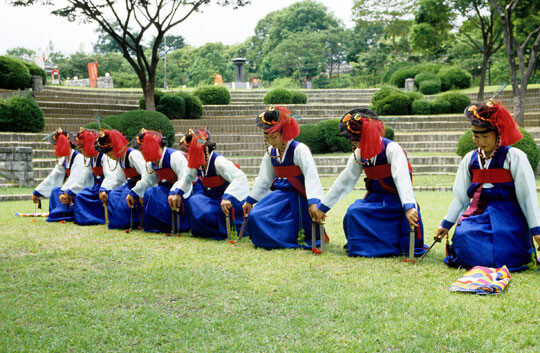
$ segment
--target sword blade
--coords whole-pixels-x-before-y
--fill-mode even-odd
[[[231,239],[231,232],[230,221],[230,217],[229,215],[225,215],[226,228],[227,234],[227,239],[225,240],[230,241]]]
[[[242,238],[244,234],[246,226],[247,218],[248,217],[244,217],[244,219],[241,228],[238,238],[235,243],[239,242]]]

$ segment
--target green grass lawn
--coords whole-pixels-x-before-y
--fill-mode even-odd
[[[341,222],[348,205],[364,193],[353,192],[328,213],[327,227],[331,240],[328,252],[320,256],[301,250],[255,250],[247,238],[237,245],[188,237],[168,238],[163,235],[138,232],[109,231],[104,226],[82,227],[71,224],[48,224],[44,219],[16,218],[14,212],[33,212],[30,201],[0,203],[0,352],[134,351],[255,352],[286,351],[315,352],[405,351],[410,352],[537,351],[540,317],[535,308],[538,301],[538,272],[515,273],[505,294],[493,297],[449,293],[448,286],[465,272],[449,268],[443,264],[443,246],[436,247],[422,264],[404,264],[401,258],[370,259],[347,257],[342,247],[345,243]],[[451,193],[417,192],[426,228],[426,243],[430,241],[452,197]]]

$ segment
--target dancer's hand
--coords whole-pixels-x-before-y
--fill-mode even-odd
[[[66,193],[64,193],[59,195],[59,200],[62,204],[71,205],[73,204],[73,200],[72,196],[71,196]]]
[[[108,201],[108,196],[107,192],[103,191],[100,191],[99,194],[99,198],[103,203],[107,203]]]
[[[416,208],[409,208],[405,213],[405,214],[410,226],[413,227],[417,227],[418,225],[418,210],[417,212]]]
[[[315,204],[311,204],[313,205],[310,205],[308,210],[313,222],[319,223],[323,221],[326,216],[324,212],[322,212]],[[311,207],[314,206],[316,207]]]
[[[535,240],[538,245],[538,249],[540,249],[540,234],[536,235],[533,235],[533,236]]]
[[[448,235],[449,229],[445,228],[441,226],[439,226],[436,231],[436,238],[437,238],[441,239]]]
[[[225,215],[228,216],[229,216],[229,210],[233,207],[232,202],[226,199],[222,199],[221,204],[221,208]]]
[[[39,203],[40,199],[40,197],[36,195],[32,194],[31,198],[34,204],[35,203]]]
[[[136,206],[137,200],[132,195],[128,195],[126,198],[126,202],[127,202],[129,208],[134,208],[132,207]]]
[[[182,201],[182,197],[180,195],[176,194],[177,195],[169,195],[168,197],[168,201],[169,205],[173,211],[178,211],[181,206]]]
[[[246,217],[248,216],[250,212],[253,207],[253,205],[247,202],[244,202],[243,206],[242,206],[244,214],[244,217]]]

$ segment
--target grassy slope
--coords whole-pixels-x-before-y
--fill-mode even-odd
[[[285,250],[270,251],[254,249],[247,238],[237,246],[187,237],[173,238],[139,232],[108,231],[104,226],[82,227],[12,217],[14,212],[34,211],[28,202],[0,203],[0,351],[261,351],[501,351],[536,351],[539,317],[534,308],[538,292],[538,273],[530,271],[513,275],[509,289],[497,298],[449,293],[447,287],[465,271],[447,268],[442,262],[444,247],[438,246],[421,265],[406,265],[401,258],[373,259],[346,257],[342,248],[345,242],[341,226],[341,218],[349,204],[362,193],[353,192],[330,212],[327,226],[332,240],[328,253],[317,257],[306,251]],[[451,198],[451,193],[417,193],[425,221],[428,243]]]

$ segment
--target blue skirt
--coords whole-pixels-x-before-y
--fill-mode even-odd
[[[249,214],[246,226],[254,245],[260,247],[268,249],[287,248],[300,248],[311,249],[311,217],[309,216],[307,200],[292,189],[286,190],[275,190],[256,203]],[[302,245],[298,244],[298,238],[300,227],[300,215],[299,206],[301,210],[302,226],[305,234],[304,240],[306,244]],[[317,236],[316,246],[320,246],[319,236]]]
[[[482,214],[466,217],[459,222],[455,229],[449,256],[444,260],[449,266],[469,268],[476,266],[482,266],[498,268],[506,265],[510,271],[515,271],[527,269],[536,256],[527,222],[516,200],[504,200],[502,201],[492,201],[488,203]]]
[[[372,192],[363,199],[356,200],[348,209],[343,221],[343,226],[347,241],[347,252],[349,256],[379,257],[409,255],[410,228],[398,194],[393,194],[385,192]],[[415,237],[415,256],[421,255],[425,252],[423,241],[423,225],[419,211],[419,223],[421,238]]]
[[[74,221],[74,206],[63,204],[60,202],[59,197],[63,192],[60,187],[56,187],[52,189],[49,200],[49,215],[46,221],[49,222],[57,222],[61,221],[72,222]]]
[[[130,191],[133,186],[127,183],[111,191],[108,196],[108,205],[109,229],[130,229],[131,218],[133,222],[132,225],[133,229],[139,228],[142,212],[142,208],[139,203],[132,210],[128,205],[126,199]]]
[[[221,197],[217,198],[212,198],[203,193],[199,193],[191,196],[186,201],[190,209],[191,231],[193,236],[208,237],[217,240],[223,240],[227,238],[227,233],[225,220],[225,216],[221,208]],[[241,202],[234,200],[232,202],[235,213],[235,222],[237,233],[239,235],[243,220],[243,211]],[[232,217],[231,219],[231,227],[232,225]]]
[[[172,230],[171,218],[172,214],[168,201],[170,189],[161,185],[157,185],[146,190],[144,197],[144,208],[143,223],[144,231],[148,232],[165,233],[170,233]],[[182,232],[189,231],[190,225],[189,206],[184,204],[184,214],[180,214],[180,226],[176,225]]]
[[[92,225],[105,224],[105,214],[103,204],[99,197],[99,190],[102,184],[96,184],[92,187],[87,187],[77,194],[75,199],[74,214],[75,223],[79,225]]]

